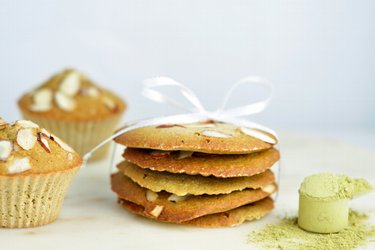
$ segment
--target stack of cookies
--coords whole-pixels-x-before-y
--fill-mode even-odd
[[[112,190],[117,194],[119,204],[128,210],[136,214],[159,221],[193,225],[203,227],[221,227],[234,226],[244,222],[261,218],[273,209],[274,203],[270,196],[277,188],[271,167],[277,163],[280,157],[279,151],[273,147],[278,141],[270,134],[261,131],[218,122],[207,121],[190,124],[169,124],[139,128],[125,133],[115,139],[116,142],[126,146],[123,156],[126,159],[117,165],[119,171],[111,176]]]

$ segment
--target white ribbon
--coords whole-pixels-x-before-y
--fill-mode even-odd
[[[184,124],[197,122],[207,120],[213,120],[233,124],[238,126],[262,130],[272,135],[278,140],[276,133],[272,130],[262,125],[239,118],[239,117],[251,115],[262,112],[269,104],[273,95],[273,87],[268,81],[263,78],[256,76],[251,76],[242,79],[235,84],[234,84],[225,97],[221,108],[213,112],[210,112],[205,109],[194,92],[184,85],[170,78],[164,77],[151,78],[143,81],[143,86],[142,95],[147,98],[156,102],[165,103],[182,108],[190,113],[148,119],[136,122],[125,127],[106,139],[84,155],[83,159],[86,162],[96,150],[115,138],[129,131],[143,127],[160,125],[165,124]],[[261,101],[230,109],[225,109],[228,102],[234,91],[239,87],[246,84],[249,85],[258,85],[266,89],[269,93],[268,97]],[[157,90],[157,88],[162,86],[172,86],[177,87],[181,94],[192,104],[192,108],[187,107],[171,97]]]

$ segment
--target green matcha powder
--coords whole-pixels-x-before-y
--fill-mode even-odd
[[[323,234],[310,233],[303,230],[298,227],[297,217],[289,218],[285,218],[278,224],[274,225],[270,224],[260,231],[254,231],[249,234],[248,239],[248,243],[256,243],[266,249],[308,250],[312,249],[323,250],[347,250],[354,249],[359,246],[364,244],[375,236],[375,227],[370,225],[367,223],[368,215],[351,210],[349,214],[349,226],[343,230],[337,233]]]

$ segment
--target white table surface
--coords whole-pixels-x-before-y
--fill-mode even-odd
[[[331,172],[348,174],[353,177],[364,177],[375,184],[375,150],[373,144],[366,148],[362,148],[333,139],[329,139],[286,133],[282,133],[282,161],[280,193],[275,210],[269,215],[259,221],[246,223],[235,228],[205,229],[154,222],[131,214],[117,205],[115,195],[110,191],[109,176],[109,159],[97,163],[91,164],[86,169],[81,169],[73,181],[63,206],[59,219],[50,225],[28,229],[0,229],[0,249],[127,249],[247,249],[259,249],[259,246],[246,244],[246,239],[249,232],[262,227],[268,223],[274,223],[278,222],[278,217],[286,214],[295,215],[298,208],[298,196],[297,192],[299,185],[305,176],[319,172]],[[364,212],[372,212],[371,223],[375,224],[374,208],[375,192],[357,198],[351,202],[351,207]],[[364,248],[375,249],[375,243],[370,243]],[[375,138],[374,134],[368,134],[368,138]],[[360,139],[354,135],[354,143]],[[367,138],[363,134],[361,138]]]

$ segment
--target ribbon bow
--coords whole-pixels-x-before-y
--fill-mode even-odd
[[[168,77],[159,77],[147,79],[143,81],[143,86],[142,95],[147,98],[156,102],[169,104],[186,110],[189,113],[148,119],[136,122],[120,130],[106,139],[83,156],[85,163],[94,152],[105,144],[124,133],[139,128],[149,126],[153,126],[165,124],[184,124],[197,122],[207,120],[211,120],[233,124],[242,127],[260,130],[272,135],[277,139],[276,133],[270,129],[257,123],[238,118],[239,117],[251,115],[262,112],[269,104],[273,95],[273,89],[271,84],[263,78],[256,76],[251,76],[242,79],[233,85],[225,97],[222,106],[214,112],[210,112],[205,109],[198,98],[193,91],[184,85]],[[264,88],[269,92],[269,96],[265,99],[261,101],[230,109],[225,109],[228,102],[234,91],[240,86],[245,84],[252,85],[258,85]],[[173,98],[156,89],[161,86],[172,86],[177,87],[181,94],[192,104],[193,108],[188,108]],[[253,131],[251,135],[267,142],[274,140],[264,133]]]

